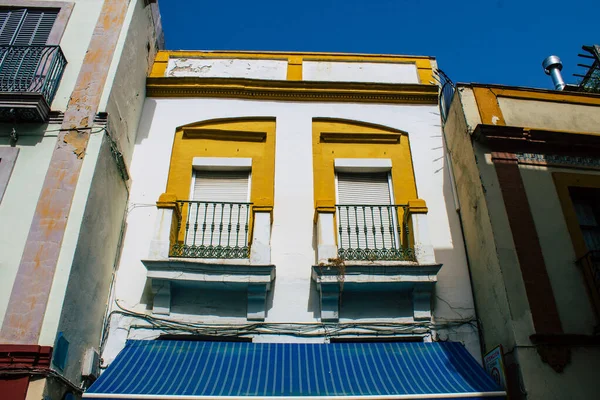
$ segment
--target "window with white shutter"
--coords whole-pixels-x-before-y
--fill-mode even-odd
[[[193,184],[187,220],[188,224],[185,244],[189,246],[217,246],[235,248],[246,247],[248,238],[250,173],[249,171],[218,171],[194,170]]]
[[[397,217],[395,208],[392,204],[392,199],[389,172],[367,173],[351,173],[339,172],[335,175],[337,179],[338,215],[338,246],[343,249],[389,249],[398,247],[397,226],[396,221]]]

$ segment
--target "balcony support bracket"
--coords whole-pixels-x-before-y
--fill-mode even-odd
[[[247,317],[248,321],[264,321],[266,312],[266,301],[267,293],[270,288],[270,284],[260,283],[255,284],[253,283],[248,285],[247,294],[248,292],[247,309]]]
[[[152,314],[163,315],[170,315],[171,301],[171,282],[167,280],[153,279],[152,282],[152,291],[154,295],[153,306]]]
[[[321,322],[337,322],[339,319],[340,289],[340,282],[328,282],[326,283],[321,283],[319,287],[321,303]]]

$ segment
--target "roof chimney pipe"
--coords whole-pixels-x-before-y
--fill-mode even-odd
[[[562,63],[559,57],[552,54],[543,61],[542,65],[546,74],[551,76],[553,81],[555,90],[562,91],[566,86],[561,74],[561,71],[563,67]]]

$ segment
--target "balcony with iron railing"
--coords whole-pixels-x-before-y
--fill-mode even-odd
[[[338,244],[337,257],[342,260],[353,261],[367,260],[372,261],[378,260],[387,261],[415,261],[414,249],[408,244],[408,225],[404,219],[407,214],[408,205],[336,205],[336,221],[338,237]]]
[[[270,242],[271,218],[272,207],[254,205],[250,203],[218,202],[179,200],[173,194],[164,193],[157,203],[157,218],[148,258],[142,261],[148,271],[147,276],[151,279],[154,296],[153,313],[166,315],[170,314],[171,287],[183,282],[199,285],[220,285],[225,284],[232,288],[248,290],[248,320],[264,320],[266,295],[275,277],[275,267],[271,265]]]
[[[6,121],[43,122],[48,120],[51,104],[55,96],[67,62],[59,46],[11,46],[0,46],[0,121]]]
[[[339,308],[341,292],[349,290],[355,291],[375,290],[379,287],[394,287],[399,291],[405,291],[412,296],[414,320],[427,320],[431,318],[431,296],[441,264],[436,262],[428,231],[427,208],[423,200],[413,200],[404,205],[374,205],[370,204],[332,205],[317,202],[315,219],[318,243],[317,252],[317,265],[313,266],[312,276],[317,285],[321,298],[321,320],[326,321],[337,321],[339,317]]]
[[[250,257],[250,250],[248,242],[251,203],[212,202],[190,201],[177,201],[182,216],[177,225],[176,237],[171,246],[170,257],[204,258],[209,259],[246,259]]]

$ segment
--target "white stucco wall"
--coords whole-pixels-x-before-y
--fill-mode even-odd
[[[315,81],[356,82],[391,83],[419,83],[417,68],[415,64],[384,63],[350,62],[328,61],[304,61],[302,66],[303,68],[303,80]]]
[[[275,80],[286,80],[288,60],[276,60],[228,59],[215,59],[171,58],[168,63],[165,75],[171,77],[190,77],[235,78],[245,78]]]
[[[147,99],[137,137],[130,171],[132,182],[125,240],[114,291],[114,298],[121,307],[148,314],[151,309],[151,296],[144,267],[140,260],[147,258],[154,227],[157,210],[154,203],[165,190],[175,127],[208,119],[248,116],[276,116],[275,199],[271,241],[272,263],[276,265],[277,278],[267,299],[267,322],[278,323],[293,322],[318,324],[320,312],[319,296],[311,277],[311,266],[315,264],[315,246],[312,153],[312,118],[317,117],[336,117],[379,124],[406,131],[409,135],[419,197],[426,200],[429,211],[431,238],[438,261],[444,263],[437,284],[435,322],[442,324],[448,321],[474,318],[473,303],[464,251],[444,157],[438,110],[436,106],[274,102],[219,99]],[[210,303],[206,299],[207,293],[185,294],[175,291],[171,319],[209,323],[245,322],[245,303],[234,307],[231,303],[235,296],[224,290],[216,291],[211,288]],[[141,321],[115,316],[104,357],[108,364],[123,346],[128,327]],[[462,340],[477,358],[479,351],[477,334],[469,324],[438,332],[441,339]],[[376,310],[389,321],[402,322],[403,300],[391,298]],[[131,330],[131,335],[138,337],[156,337],[160,332]],[[261,336],[255,341],[282,341],[281,336]],[[356,305],[355,312],[360,315],[360,306],[350,294],[347,306]],[[302,340],[289,336],[286,340]]]
[[[18,142],[19,153],[5,193],[0,205],[0,276],[0,326],[2,324],[20,262],[35,210],[52,153],[56,144],[57,132],[41,132],[37,129],[32,130],[30,126],[17,127],[19,138]],[[12,130],[12,125],[1,124],[0,146],[9,146],[10,142],[7,134]],[[59,125],[49,125],[48,130],[59,129]]]

